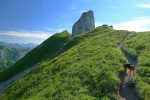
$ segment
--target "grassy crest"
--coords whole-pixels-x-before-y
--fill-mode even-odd
[[[122,63],[125,59],[121,52],[117,49],[117,45],[124,39],[129,32],[125,31],[119,31],[107,28],[100,27],[93,30],[89,32],[84,33],[71,39],[68,43],[63,46],[63,50],[64,52],[54,58],[50,60],[44,61],[38,65],[36,69],[27,74],[17,81],[4,92],[2,96],[3,100],[22,100],[26,99],[31,100],[39,100],[68,99],[79,100],[77,99],[88,100],[97,99],[101,98],[103,100],[117,100],[117,92],[115,87],[119,85],[120,82],[118,78],[118,73],[123,70]]]
[[[27,68],[32,66],[42,61],[42,60],[51,59],[52,57],[57,55],[62,47],[63,46],[68,42],[70,38],[70,34],[66,31],[62,31],[64,32],[58,33],[52,36],[42,43],[42,44],[38,46],[27,54],[20,60],[17,62],[10,68],[2,72],[0,72],[0,82],[4,81],[10,78],[21,71],[22,71]]]
[[[127,53],[131,56],[137,59],[138,59],[138,75],[135,79],[136,83],[136,87],[141,98],[145,100],[150,100],[150,32],[144,32],[140,33],[135,33],[131,35],[129,39],[124,42],[124,48]]]

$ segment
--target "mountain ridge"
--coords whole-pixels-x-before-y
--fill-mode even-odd
[[[51,98],[55,99],[62,98],[83,98],[83,99],[87,98],[91,99],[102,98],[110,98],[114,99],[117,98],[116,89],[113,87],[119,84],[117,73],[119,73],[122,69],[121,62],[125,60],[122,55],[120,51],[116,48],[120,41],[130,32],[126,31],[118,31],[111,28],[99,27],[91,31],[81,34],[71,39],[64,47],[64,52],[60,54],[52,59],[46,60],[39,64],[36,69],[32,71],[28,74],[24,76],[7,89],[2,96],[3,100],[11,98],[12,99],[33,99]],[[21,87],[14,91],[13,91],[17,86]],[[113,66],[118,69],[116,69],[107,66]],[[106,44],[105,41],[109,41]],[[16,94],[15,91],[19,91]],[[36,92],[40,90],[42,92]],[[105,48],[109,47],[109,49]],[[111,95],[108,94],[111,93]],[[50,92],[47,91],[52,91]]]
[[[5,90],[1,97],[5,100],[11,100],[9,99],[15,100],[17,99],[22,100],[26,99],[31,100],[54,99],[79,99],[88,100],[86,99],[93,100],[97,99],[112,100],[116,100],[119,98],[117,92],[121,82],[118,77],[119,74],[123,74],[124,72],[123,62],[126,61],[123,53],[117,48],[121,43],[125,53],[130,56],[137,59],[137,66],[138,68],[136,76],[133,77],[132,81],[135,85],[129,88],[135,88],[138,95],[141,99],[145,100],[149,100],[149,82],[148,84],[149,76],[149,68],[145,66],[149,66],[148,58],[149,56],[149,44],[148,42],[150,38],[149,32],[145,32],[139,33],[122,30],[114,30],[112,26],[104,25],[96,28],[90,31],[83,33],[71,38],[71,36],[67,31],[65,36],[61,33],[54,35],[54,40],[61,34],[63,37],[67,36],[65,42],[61,45],[56,46],[57,52],[53,52],[54,55],[47,55],[47,51],[45,54],[46,55],[42,61],[42,62],[37,61],[36,69],[26,74],[21,78],[17,80],[10,86]],[[145,61],[142,60],[137,57],[143,58],[144,56]],[[49,38],[47,42],[51,40],[53,38]],[[56,41],[59,43],[62,42],[60,38],[60,41]],[[49,44],[45,44],[46,48]]]

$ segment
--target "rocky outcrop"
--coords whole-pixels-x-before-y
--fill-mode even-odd
[[[83,12],[83,13],[78,21],[76,22],[75,23],[72,28],[72,36],[74,36],[81,33],[88,31],[89,31],[95,28],[95,23],[94,14],[92,10],[87,11],[89,12]]]
[[[113,29],[113,26],[111,24],[110,26],[106,24],[104,24],[100,27],[107,28]]]

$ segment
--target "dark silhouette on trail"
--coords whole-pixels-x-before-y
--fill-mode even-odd
[[[136,67],[136,65],[131,64],[124,62],[123,61],[124,70],[125,68],[125,73],[128,74],[128,69],[130,73],[129,72],[130,76],[134,76],[134,72]]]

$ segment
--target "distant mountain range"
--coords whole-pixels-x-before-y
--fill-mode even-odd
[[[37,45],[31,44],[12,44],[4,42],[0,42],[0,71],[1,71],[10,67],[17,61],[21,58],[33,48]]]
[[[7,35],[4,35],[0,34],[0,42],[14,43],[21,43],[26,44],[30,43],[39,44],[44,41],[44,40],[40,38],[26,37],[19,37]]]

